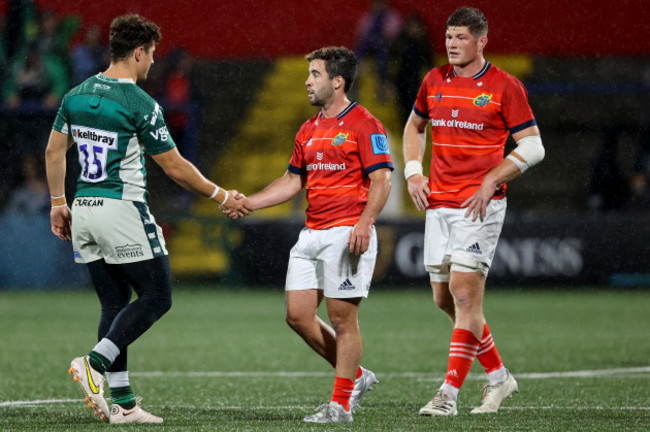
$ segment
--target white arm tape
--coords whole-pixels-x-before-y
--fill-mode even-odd
[[[407,179],[412,176],[417,174],[422,175],[423,175],[423,167],[421,162],[416,160],[410,160],[412,161],[408,161],[405,165],[404,172],[405,179]]]
[[[537,164],[542,161],[545,155],[545,150],[542,143],[541,138],[538,134],[534,136],[527,136],[517,141],[517,147],[513,150],[526,161],[524,163],[511,154],[506,157],[514,162],[519,168],[522,173],[527,169]]]

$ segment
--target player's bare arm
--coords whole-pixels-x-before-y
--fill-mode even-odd
[[[296,194],[300,192],[306,183],[306,177],[301,175],[286,171],[284,175],[275,180],[262,190],[248,197],[252,209],[256,210],[274,206],[285,202],[293,198]]]
[[[355,254],[360,255],[367,251],[372,233],[372,227],[375,223],[377,217],[385,205],[391,190],[391,182],[392,174],[390,169],[379,169],[370,173],[369,176],[371,183],[368,194],[368,200],[359,220],[350,234],[349,241],[350,252]]]
[[[473,222],[480,217],[482,221],[486,214],[488,205],[497,187],[520,176],[526,170],[521,167],[531,166],[539,162],[544,156],[543,145],[540,152],[539,148],[533,150],[516,148],[498,165],[488,172],[477,191],[460,206],[468,209],[464,217],[472,217]],[[537,126],[532,126],[516,133],[512,135],[514,142],[521,143],[524,138],[531,137],[535,141],[541,136]],[[527,161],[520,153],[526,155],[530,155]],[[539,139],[539,144],[533,144],[541,147],[541,139]]]
[[[418,210],[425,210],[428,205],[428,196],[430,192],[428,185],[428,178],[422,174],[422,161],[424,156],[426,141],[426,132],[427,120],[419,116],[412,111],[404,130],[403,141],[403,145],[404,159],[406,164],[405,171],[405,175],[409,194],[415,205]]]
[[[154,160],[164,171],[170,178],[183,187],[193,192],[198,195],[211,199],[218,203],[222,209],[231,210],[235,212],[241,217],[249,214],[253,210],[248,206],[248,202],[244,200],[239,200],[235,198],[239,193],[235,190],[228,191],[219,187],[204,177],[201,173],[195,166],[180,155],[176,147],[169,151],[151,156]]]
[[[69,136],[52,129],[46,150],[46,174],[52,201],[51,218],[51,229],[54,235],[63,240],[71,241],[71,213],[65,198],[65,187],[66,161],[65,156],[68,149],[72,146],[73,142]]]

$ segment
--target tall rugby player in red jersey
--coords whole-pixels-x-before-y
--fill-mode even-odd
[[[542,160],[544,152],[539,130],[529,104],[526,90],[518,80],[485,60],[483,50],[487,42],[488,23],[482,12],[474,8],[460,7],[448,18],[446,30],[446,46],[449,64],[433,69],[425,76],[404,132],[405,175],[410,196],[419,210],[426,209],[424,264],[429,273],[435,302],[451,319],[454,325],[451,341],[446,379],[431,401],[420,410],[420,416],[447,416],[457,414],[456,402],[458,393],[476,356],[489,376],[481,405],[470,412],[476,414],[496,412],[503,400],[518,391],[517,382],[503,365],[484,317],[482,306],[486,277],[494,255],[506,212],[505,184]],[[431,122],[432,156],[429,179],[423,175],[422,161],[426,143],[425,129]],[[504,159],[504,147],[509,133],[517,143],[516,148]]]
[[[292,157],[285,174],[261,191],[247,198],[253,209],[260,209],[286,202],[306,187],[308,205],[306,224],[290,253],[286,284],[286,320],[308,345],[336,369],[332,400],[303,420],[316,423],[351,422],[354,411],[364,394],[377,382],[374,373],[361,367],[362,340],[358,322],[358,311],[361,300],[368,295],[377,253],[377,240],[374,224],[389,195],[393,168],[385,130],[381,123],[364,108],[347,98],[346,93],[350,90],[357,73],[357,60],[353,52],[343,47],[327,47],[314,51],[305,57],[309,62],[309,74],[306,83],[310,104],[322,108],[317,114],[303,124],[296,135]],[[331,327],[317,316],[317,309],[324,297]]]

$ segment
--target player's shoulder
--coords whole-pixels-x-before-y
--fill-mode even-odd
[[[306,130],[311,129],[317,126],[319,117],[320,115],[320,111],[308,119],[304,122],[303,123],[299,129],[298,133],[301,133]]]
[[[495,65],[490,63],[487,73],[491,75],[494,80],[502,82],[505,85],[513,85],[519,87],[523,87],[522,82],[518,78]]]
[[[432,68],[425,76],[423,79],[423,82],[430,83],[434,83],[442,81],[453,74],[453,66],[449,64],[444,65]]]
[[[361,105],[356,104],[350,112],[350,114],[354,116],[359,122],[371,124],[377,123],[381,125],[381,122],[366,108]]]

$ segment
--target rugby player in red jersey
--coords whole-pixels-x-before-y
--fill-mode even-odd
[[[247,198],[253,209],[260,209],[286,202],[306,187],[308,204],[306,224],[290,254],[286,282],[286,321],[311,348],[331,364],[336,370],[332,400],[303,420],[316,423],[351,422],[354,411],[363,396],[377,381],[374,373],[361,367],[362,340],[358,322],[358,311],[361,300],[368,295],[377,253],[377,239],[374,224],[389,195],[393,168],[385,130],[381,123],[364,108],[346,97],[357,75],[357,59],[353,52],[343,47],[326,47],[308,54],[309,74],[306,83],[310,105],[321,107],[320,111],[301,126],[295,138],[293,154],[286,172],[263,190]],[[318,317],[317,308],[325,297],[330,326]]]
[[[485,60],[483,50],[487,43],[488,22],[482,12],[475,8],[461,7],[450,16],[446,25],[446,47],[449,64],[432,69],[424,78],[404,132],[405,175],[409,193],[418,210],[426,210],[424,264],[429,273],[435,302],[452,320],[454,327],[452,335],[446,379],[433,398],[418,413],[425,416],[448,416],[457,414],[456,402],[458,393],[476,356],[488,375],[481,405],[472,410],[473,414],[496,412],[503,400],[518,391],[517,382],[504,366],[485,320],[482,305],[486,277],[494,255],[506,212],[506,183],[543,159],[544,151],[538,127],[529,104],[526,90],[518,80]],[[431,123],[432,153],[429,179],[423,175],[422,161],[426,143],[425,131],[427,123]],[[504,159],[504,147],[510,134],[518,146]]]

